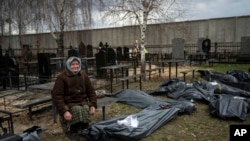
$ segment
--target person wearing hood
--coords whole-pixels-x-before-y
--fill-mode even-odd
[[[60,121],[63,130],[65,134],[73,140],[79,140],[78,132],[88,127],[90,120],[90,115],[94,114],[97,107],[97,99],[95,91],[91,83],[90,79],[85,72],[81,71],[81,59],[77,57],[69,57],[66,62],[66,66],[63,72],[59,74],[55,82],[52,93],[52,98],[60,116]]]

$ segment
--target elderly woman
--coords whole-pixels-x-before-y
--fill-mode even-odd
[[[52,94],[53,101],[58,111],[60,116],[60,120],[64,133],[69,136],[73,140],[79,140],[78,132],[88,127],[88,123],[90,122],[90,115],[95,113],[97,106],[97,100],[95,91],[88,76],[83,72],[81,72],[81,62],[80,58],[76,57],[69,57],[66,62],[66,67],[64,71],[60,74],[58,76],[55,82]]]

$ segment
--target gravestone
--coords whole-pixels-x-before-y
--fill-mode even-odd
[[[123,47],[123,50],[124,60],[130,60],[130,55],[129,48],[127,47]]]
[[[104,47],[103,43],[102,42],[101,40],[99,43],[99,47],[100,49]]]
[[[95,54],[96,62],[97,73],[97,77],[103,77],[105,72],[105,70],[101,70],[100,67],[106,66],[107,59],[106,55],[107,57],[106,49],[102,48],[99,52]]]
[[[87,45],[87,57],[93,57],[93,49],[92,45]]]
[[[239,62],[250,62],[250,37],[244,36],[246,37],[241,37],[241,41],[240,48],[239,56],[236,61]]]
[[[86,56],[86,47],[84,43],[82,42],[80,42],[78,49],[79,47],[79,56],[83,58],[84,57]]]
[[[184,59],[184,46],[185,40],[180,38],[176,38],[172,40],[172,59]]]
[[[116,53],[114,49],[112,48],[103,48],[96,54],[95,55],[96,59],[94,60],[96,60],[97,74],[98,77],[103,77],[105,72],[105,70],[101,70],[100,67],[108,66],[113,65],[115,65],[117,60],[116,59]]]
[[[200,38],[198,38],[197,46],[198,48],[197,49],[197,53],[203,53],[202,47],[203,41],[206,39],[202,37]]]
[[[74,49],[71,45],[70,48],[68,51],[68,57],[72,57],[73,56],[79,57],[79,50],[75,48]]]
[[[121,47],[117,47],[116,52],[117,56],[117,60],[120,61],[123,59],[122,50],[122,48]]]
[[[110,47],[108,43],[106,42],[104,46],[104,48],[106,48]]]
[[[51,80],[52,68],[51,70],[50,59],[51,57],[55,57],[56,55],[53,53],[37,53],[38,62],[38,66],[39,82],[41,84],[46,83],[51,81],[50,78]]]
[[[19,87],[19,66],[16,59],[13,57],[9,56],[8,52],[7,54],[6,52],[5,56],[0,55],[0,85],[2,85],[5,90],[6,88],[6,86],[15,87]]]
[[[107,48],[107,61],[106,65],[115,65],[117,60],[116,57],[116,53],[114,49],[112,48]]]
[[[208,39],[203,40],[202,45],[202,51],[206,54],[210,54],[211,46],[211,40],[207,38]]]

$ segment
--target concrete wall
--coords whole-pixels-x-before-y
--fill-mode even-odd
[[[231,42],[240,42],[242,36],[250,36],[250,16],[243,16],[241,17],[220,18],[214,19],[210,19],[180,22],[161,24],[148,25],[147,35],[146,40],[146,45],[151,48],[157,47],[158,51],[160,52],[162,51],[171,44],[172,39],[177,38],[181,38],[185,39],[185,44],[197,44],[198,38],[203,37],[210,38],[212,43],[216,42],[220,43]],[[140,39],[140,31],[139,26],[126,26],[122,27],[101,29],[84,30],[65,32],[64,41],[65,48],[68,48],[70,45],[77,48],[81,40],[85,45],[90,44],[97,48],[101,40],[103,43],[107,42],[111,47],[126,46],[132,46],[135,39]],[[57,46],[55,41],[50,33],[43,33],[41,34],[35,34],[25,35],[21,37],[22,43],[32,45],[32,49],[39,49],[40,52],[47,52],[51,49],[55,50]],[[19,36],[13,36],[9,37],[5,36],[0,38],[0,44],[3,50],[7,49],[10,45],[14,49],[22,49],[19,45]]]

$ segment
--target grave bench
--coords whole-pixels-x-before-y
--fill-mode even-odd
[[[128,90],[129,86],[129,81],[130,79],[134,79],[136,82],[136,78],[139,78],[140,88],[141,91],[142,89],[142,78],[143,74],[135,74],[133,75],[121,78],[118,79],[121,81],[122,81],[122,89],[124,89],[124,82],[126,82],[126,87]]]
[[[152,68],[145,71],[148,72],[149,76],[149,80],[151,80],[151,73],[154,72],[158,71],[159,75],[160,78],[161,74],[161,69],[163,68],[159,67],[155,67],[157,68]]]
[[[31,121],[32,119],[32,108],[33,106],[37,106],[37,105],[46,103],[51,102],[52,106],[52,110],[54,122],[55,124],[57,121],[56,122],[57,112],[55,105],[53,104],[51,95],[46,96],[41,98],[29,100],[26,103],[15,105],[16,108],[20,108],[22,109],[29,108],[29,116]],[[116,98],[108,97],[103,97],[105,98],[101,98],[97,99],[97,106],[98,108],[102,108],[103,120],[105,120],[105,107],[110,104],[114,103],[118,100]]]
[[[29,100],[25,103],[21,104],[15,105],[16,108],[20,108],[23,109],[28,108],[29,110],[30,121],[31,119],[32,121],[32,107],[35,106],[42,104],[47,103],[52,101],[51,95],[49,95],[41,98]]]
[[[14,133],[13,120],[12,116],[13,117],[12,113],[7,111],[0,110],[0,141],[21,141],[23,140],[22,137],[19,136],[15,134]]]
[[[187,73],[192,72],[192,79],[194,79],[194,74],[196,70],[197,69],[187,69],[189,70],[180,71],[182,72],[179,72],[183,74],[183,79],[185,83],[186,81],[186,74],[189,74]]]
[[[102,119],[105,120],[106,112],[106,106],[107,106],[118,101],[118,99],[114,97],[104,96],[106,97],[98,98],[97,99],[97,108],[102,108]],[[52,107],[53,117],[54,123],[57,123],[57,115],[58,113],[54,103],[53,103]]]

